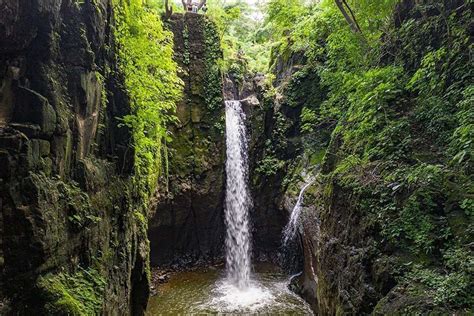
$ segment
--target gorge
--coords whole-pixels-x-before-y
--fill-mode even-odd
[[[471,314],[474,303],[473,152],[472,3],[466,0],[306,1],[268,0],[259,8],[253,2],[209,0],[207,14],[183,13],[178,5],[152,0],[4,0],[0,5],[0,315],[76,315],[267,314],[300,315]]]

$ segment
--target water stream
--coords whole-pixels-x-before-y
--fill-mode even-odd
[[[315,181],[314,179],[310,179],[308,183],[304,185],[298,197],[297,202],[291,213],[289,222],[286,226],[283,231],[283,246],[287,246],[289,242],[295,237],[297,232],[299,228],[302,206],[304,199],[304,194],[307,188],[312,185]]]

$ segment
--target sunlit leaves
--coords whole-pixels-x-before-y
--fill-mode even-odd
[[[266,72],[268,69],[268,63],[270,50],[268,41],[269,33],[262,25],[261,21],[252,17],[253,9],[246,3],[242,1],[238,1],[232,4],[228,5],[223,1],[214,1],[209,3],[209,9],[208,14],[213,22],[217,25],[221,39],[221,44],[224,54],[224,58],[221,69],[225,72],[232,72],[239,77],[247,73]]]
[[[117,19],[115,35],[119,46],[118,57],[119,66],[125,77],[125,86],[130,98],[132,109],[132,113],[123,118],[123,122],[132,129],[135,152],[135,166],[138,178],[146,183],[151,191],[156,185],[161,169],[161,153],[162,143],[167,137],[167,125],[174,120],[175,103],[180,98],[182,82],[177,75],[177,66],[173,59],[173,49],[172,34],[164,29],[158,12],[143,5],[142,0],[120,1],[116,0],[115,5]]]

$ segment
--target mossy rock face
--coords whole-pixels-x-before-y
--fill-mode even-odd
[[[303,60],[297,56],[289,59],[288,64],[282,64],[277,75],[279,85],[273,95],[266,93],[257,94],[261,106],[253,107],[247,106],[246,111],[249,122],[251,182],[255,205],[253,215],[254,225],[259,228],[254,231],[255,245],[255,252],[262,257],[275,257],[281,246],[281,232],[295,203],[301,189],[302,179],[301,175],[302,171],[314,170],[319,164],[325,152],[331,129],[320,128],[317,132],[318,136],[303,134],[302,129],[302,112],[307,108],[317,113],[325,96],[325,90],[320,84],[319,75],[312,68],[300,64]],[[302,259],[294,265],[301,267]]]
[[[0,81],[4,82],[0,107],[5,107],[8,111],[0,111],[0,146],[1,256],[0,301],[5,295],[9,300],[11,314],[31,315],[35,314],[54,315],[142,314],[148,298],[148,245],[146,235],[146,221],[138,220],[134,213],[146,214],[145,204],[133,183],[131,172],[133,168],[133,150],[130,145],[130,131],[125,127],[119,127],[117,118],[131,113],[127,95],[122,84],[123,77],[115,67],[115,46],[111,32],[113,26],[105,13],[114,11],[110,0],[84,1],[56,1],[40,0],[30,5],[7,5],[10,16],[0,22]]]
[[[45,313],[48,315],[67,315],[82,316],[100,314],[102,309],[102,298],[104,294],[106,282],[100,273],[92,268],[88,270],[80,270],[73,274],[60,273],[56,275],[49,274],[41,277],[38,282],[38,287],[39,295],[45,297],[48,302],[45,306]]]
[[[224,125],[225,116],[219,60],[222,56],[219,39],[216,27],[206,16],[193,14],[174,14],[169,21],[169,27],[174,34],[175,58],[182,70],[180,76],[185,84],[183,100],[177,105],[179,123],[170,129],[174,137],[167,148],[170,155],[169,168],[169,187],[167,192],[163,190],[154,216],[150,224],[149,237],[151,241],[153,264],[169,264],[184,258],[188,263],[199,259],[215,257],[221,255],[224,230],[223,217],[225,150]]]
[[[362,98],[350,99],[354,97],[351,93],[341,106],[346,106],[327,144],[315,196],[306,202],[313,205],[320,223],[316,230],[305,223],[303,239],[311,246],[304,249],[305,265],[303,277],[317,280],[317,284],[307,288],[308,297],[319,314],[472,314],[472,263],[472,258],[473,222],[471,214],[472,162],[460,148],[452,149],[460,131],[466,128],[464,106],[472,100],[465,78],[469,75],[467,42],[471,13],[462,1],[445,1],[440,11],[434,9],[433,2],[401,1],[396,12],[398,26],[390,32],[394,37],[386,45],[393,45],[394,59],[384,60],[386,66],[373,65],[364,78],[366,84],[377,77],[374,87],[370,87],[363,93],[372,93],[380,82],[401,86],[394,100],[385,101],[392,112],[383,119],[372,118],[374,122],[385,123],[371,126],[357,119],[371,117],[365,112],[379,106],[383,109],[382,100],[372,107],[364,107]],[[443,85],[433,88],[437,78],[444,78]],[[448,23],[441,23],[446,15],[452,17]],[[410,88],[410,81],[419,85],[417,89]],[[332,92],[339,92],[334,86]],[[305,153],[312,152],[305,147]]]
[[[45,136],[51,136],[56,128],[56,113],[51,105],[45,97],[34,91],[26,88],[18,88],[15,92],[16,99],[12,121],[19,123],[26,123],[37,124],[41,129],[41,133]]]
[[[264,102],[262,137],[255,140],[253,184],[263,211],[275,210],[295,198],[301,181],[300,172],[308,165],[321,164],[318,181],[305,196],[306,210],[302,236],[303,272],[297,288],[318,314],[328,315],[391,314],[471,314],[473,305],[472,242],[473,238],[472,201],[471,196],[473,191],[470,123],[466,124],[472,113],[465,105],[472,103],[472,86],[466,78],[470,77],[469,37],[472,14],[464,0],[439,1],[399,1],[394,14],[396,21],[387,38],[383,37],[382,50],[392,52],[366,69],[359,69],[348,76],[363,74],[360,78],[361,86],[350,86],[355,92],[342,89],[342,81],[322,86],[317,72],[337,71],[330,63],[339,61],[328,56],[308,65],[295,64],[302,54],[280,49],[280,56],[273,56],[277,94]],[[386,90],[374,104],[365,103],[384,84],[395,87],[393,96]],[[328,109],[339,113],[335,115],[324,113]],[[331,99],[331,94],[339,94],[341,98]],[[285,194],[288,199],[276,204]]]

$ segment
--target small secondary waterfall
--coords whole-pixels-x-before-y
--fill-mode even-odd
[[[302,205],[304,198],[304,193],[308,187],[312,185],[316,180],[310,180],[301,190],[296,204],[291,213],[289,222],[286,226],[283,231],[283,246],[286,246],[295,236],[299,226],[300,221],[300,217],[302,209]]]
[[[226,242],[226,251],[227,277],[231,283],[241,289],[248,288],[250,281],[250,244],[249,209],[251,205],[251,200],[247,183],[248,177],[248,163],[247,144],[245,122],[245,114],[242,109],[240,101],[226,101],[226,143],[227,149],[226,172],[227,177],[226,184],[225,217],[227,227]]]

